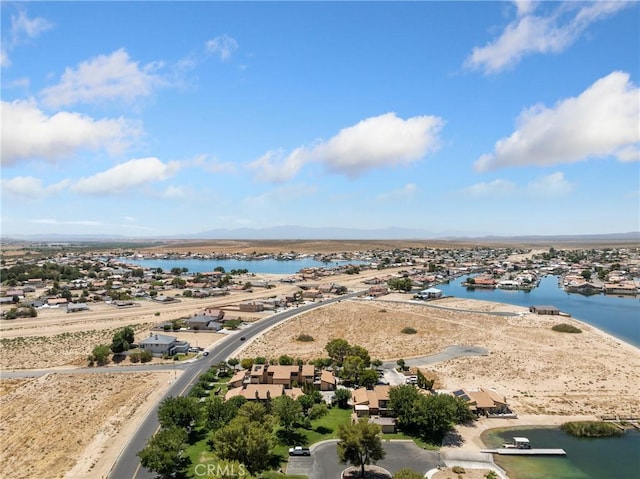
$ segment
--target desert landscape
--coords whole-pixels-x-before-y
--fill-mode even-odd
[[[34,379],[3,379],[0,383],[0,433],[4,439],[0,443],[1,476],[19,479],[31,479],[35,477],[63,477],[71,470],[70,478],[96,478],[105,475],[119,452],[124,431],[143,418],[151,405],[158,400],[166,385],[175,376],[171,372],[161,373],[142,373],[50,374]]]
[[[490,351],[487,356],[465,357],[427,366],[428,373],[436,375],[442,389],[475,388],[492,388],[504,395],[518,414],[622,416],[635,415],[640,408],[640,398],[628,385],[640,383],[640,354],[637,349],[573,319],[530,314],[525,308],[495,303],[455,298],[429,303],[458,310],[442,309],[427,305],[397,302],[389,299],[372,301],[350,300],[319,308],[281,324],[247,346],[240,357],[277,357],[282,354],[308,359],[326,356],[324,346],[330,339],[341,338],[369,349],[372,358],[384,359],[415,358],[438,353],[450,345],[481,346]],[[560,322],[572,322],[584,331],[580,334],[565,334],[552,331],[551,327]],[[473,311],[514,312],[510,317],[479,314]],[[315,339],[311,342],[295,341],[300,334],[309,334]],[[401,329],[411,327],[417,330],[417,334],[402,334]]]
[[[371,357],[386,360],[418,358],[440,352],[450,345],[481,346],[490,351],[487,356],[465,357],[423,367],[424,372],[437,379],[436,387],[446,389],[492,387],[505,396],[523,424],[558,424],[570,416],[589,417],[638,415],[640,400],[630,386],[640,383],[640,353],[637,349],[574,319],[532,315],[527,309],[504,304],[456,298],[445,298],[427,303],[411,301],[411,294],[392,293],[380,299],[347,299],[297,316],[276,326],[238,352],[239,357],[265,356],[272,358],[285,354],[307,360],[326,356],[324,345],[331,339],[342,337],[369,350]],[[209,306],[235,311],[240,301],[290,293],[298,286],[278,282],[282,275],[256,275],[257,279],[273,282],[273,289],[239,293],[217,298],[184,298],[170,305],[141,300],[139,307],[119,309],[107,304],[91,304],[91,310],[70,314],[55,308],[41,310],[38,317],[0,322],[0,367],[4,370],[43,369],[49,373],[37,379],[0,379],[0,419],[4,435],[11,431],[11,441],[4,441],[0,450],[3,476],[28,478],[44,474],[49,477],[88,478],[105,476],[129,435],[167,388],[175,373],[141,373],[131,363],[131,373],[109,373],[109,366],[90,374],[72,374],[75,368],[86,366],[86,358],[95,344],[108,343],[117,329],[131,324],[138,340],[148,335],[154,324],[191,315]],[[395,274],[404,268],[398,267],[383,270],[366,270],[357,275],[335,275],[326,280],[354,290],[367,290],[364,281],[375,276]],[[206,348],[223,338],[224,334],[197,332],[177,332],[178,338]],[[320,243],[265,242],[275,251],[318,249],[317,243],[334,253],[337,245]],[[464,447],[479,448],[479,436],[486,425],[457,431],[465,440]],[[550,329],[559,322],[570,322],[583,330],[582,334],[561,334]],[[229,241],[229,250],[255,251],[268,245]],[[212,246],[192,244],[158,246],[165,251],[204,249]],[[363,242],[338,242],[343,252],[363,248]],[[247,321],[254,321],[271,313],[247,314]],[[301,333],[313,336],[312,342],[295,341]],[[415,328],[416,334],[402,334],[404,327]],[[38,408],[29,407],[37,396]],[[381,247],[389,248],[389,242],[381,242]],[[509,313],[501,316],[486,313]]]

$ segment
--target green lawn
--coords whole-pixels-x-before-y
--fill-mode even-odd
[[[296,428],[291,435],[284,434],[281,428],[277,427],[274,432],[277,444],[272,453],[281,457],[281,462],[285,464],[288,459],[288,448],[297,445],[309,446],[323,440],[337,438],[337,430],[339,425],[350,421],[351,409],[330,408],[326,416],[312,422],[312,429]],[[188,469],[187,476],[192,478],[196,477],[194,467],[198,464],[214,464],[216,460],[215,454],[209,450],[206,439],[206,431],[198,431],[203,438],[187,448],[185,452],[190,459],[192,464]],[[282,477],[304,479],[303,476],[287,476],[273,471],[262,474],[264,479],[276,479]]]

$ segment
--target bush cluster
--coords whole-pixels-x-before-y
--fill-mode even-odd
[[[580,333],[583,331],[582,330],[572,325],[566,323],[563,323],[555,325],[552,328],[553,331],[569,333]]]

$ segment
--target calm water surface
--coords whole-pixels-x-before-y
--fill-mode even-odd
[[[510,290],[492,289],[468,289],[460,284],[468,278],[465,276],[452,281],[448,284],[442,284],[437,286],[444,294],[458,297],[498,302],[527,307],[534,305],[552,305],[564,312],[570,313],[574,318],[581,320],[613,335],[635,346],[640,348],[640,298],[633,296],[629,297],[605,295],[601,294],[589,296],[566,293],[562,288],[558,287],[558,276],[543,277],[538,287],[529,292]]]
[[[548,448],[562,448],[567,452],[567,456],[510,457],[494,455],[496,462],[508,472],[510,479],[638,479],[640,475],[640,432],[632,430],[628,431],[622,437],[604,438],[575,438],[556,428],[512,428],[487,431],[481,438],[489,448],[499,447],[505,442],[511,442],[513,436],[523,436],[529,438],[533,447]]]
[[[273,259],[256,260],[214,259],[182,259],[176,260],[166,259],[135,260],[128,258],[121,258],[121,261],[144,268],[162,268],[163,271],[167,272],[176,267],[187,268],[189,273],[199,273],[212,272],[217,267],[222,267],[227,271],[245,269],[252,273],[265,274],[294,274],[304,268],[317,267],[331,268],[348,264],[363,264],[366,262],[358,261],[326,262],[318,261],[312,258],[280,261]]]

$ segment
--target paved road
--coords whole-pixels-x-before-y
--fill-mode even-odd
[[[393,474],[403,468],[408,468],[423,474],[437,466],[439,462],[439,454],[435,451],[428,451],[421,449],[411,441],[383,441],[383,447],[386,452],[386,457],[375,464],[381,467]],[[288,474],[298,473],[308,475],[309,479],[340,479],[341,472],[348,466],[339,462],[336,450],[337,440],[324,442],[312,447],[312,456],[308,458],[290,458],[295,460],[291,462],[294,467],[286,469]]]
[[[433,364],[450,360],[455,358],[467,356],[483,356],[488,354],[488,350],[485,348],[477,346],[464,346],[454,345],[446,348],[439,353],[433,355],[408,359],[405,360],[405,365],[412,367],[419,367],[430,364]],[[382,367],[386,370],[397,368],[397,363],[393,361],[388,361],[383,363]]]
[[[218,342],[211,348],[209,356],[203,358],[187,366],[184,372],[169,389],[163,397],[173,397],[186,394],[196,381],[200,374],[207,371],[209,367],[236,355],[234,353],[251,339],[262,334],[268,329],[278,323],[308,310],[359,295],[362,292],[355,292],[320,302],[306,304],[296,308],[292,308],[261,320],[242,330],[241,334],[233,335]],[[159,428],[157,417],[158,403],[151,410],[136,432],[130,439],[109,474],[109,479],[154,479],[155,474],[141,467],[137,453],[144,448],[147,442]],[[246,341],[240,341],[241,336],[246,338]]]
[[[120,366],[98,367],[72,368],[57,368],[34,370],[27,370],[1,371],[0,375],[3,379],[24,378],[32,378],[44,376],[46,374],[93,374],[100,373],[153,372],[162,371],[183,370],[191,366],[191,360],[188,362],[177,362],[161,364],[147,364]]]

